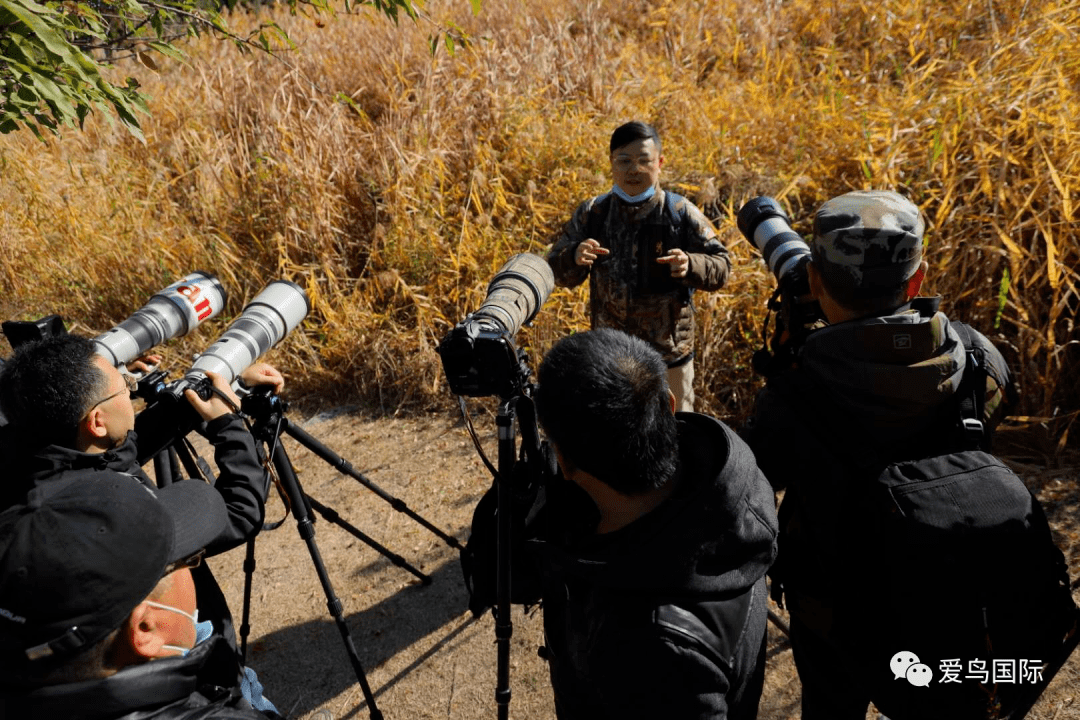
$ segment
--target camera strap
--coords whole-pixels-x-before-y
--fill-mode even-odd
[[[779,310],[781,301],[782,288],[778,285],[767,303],[761,330],[761,347],[752,355],[752,368],[760,375],[768,379],[781,370],[786,369],[788,365],[780,364],[782,361],[776,359],[782,355],[787,355],[790,338],[782,347],[778,338],[774,338],[773,346],[778,351],[774,354],[769,348],[770,341],[769,334],[769,322],[774,313]]]
[[[186,472],[191,478],[199,479],[212,484],[216,478],[209,465],[197,452],[189,439],[185,436],[173,445]]]
[[[498,471],[490,461],[485,454],[467,409],[465,397],[460,395],[458,397],[460,411],[470,437],[479,456],[486,467],[494,479],[498,479]]]

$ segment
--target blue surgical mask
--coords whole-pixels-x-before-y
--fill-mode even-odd
[[[214,630],[212,621],[208,620],[196,624],[196,636],[195,645],[198,645],[208,639],[212,635]]]
[[[213,633],[213,624],[211,620],[207,620],[196,624],[196,637],[194,645],[196,646],[209,638]],[[172,649],[177,649],[181,651],[181,656],[186,656],[191,650],[174,646],[163,646]]]
[[[614,183],[612,192],[622,200],[628,203],[638,203],[650,199],[655,193],[656,189],[655,185],[651,186],[646,190],[639,194],[634,196],[629,195]]]
[[[196,608],[194,614],[190,614],[181,609],[152,601],[146,600],[147,605],[182,615],[191,621],[196,635],[195,645],[200,641],[199,634],[198,609]],[[161,649],[177,651],[182,655],[186,655],[191,649],[173,645],[163,645]]]

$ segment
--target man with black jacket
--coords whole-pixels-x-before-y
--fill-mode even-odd
[[[77,482],[0,513],[0,663],[5,668],[0,683],[0,717],[75,720],[268,720],[244,698],[238,659],[220,635],[201,636],[197,596],[189,569],[200,561],[202,549],[223,531],[228,517],[220,495],[203,482],[179,482],[154,491],[130,477],[116,474]]]
[[[540,365],[536,395],[537,417],[555,450],[563,478],[548,485],[545,531],[529,544],[544,577],[543,601],[545,638],[557,713],[560,720],[658,718],[707,720],[755,718],[764,676],[767,603],[764,574],[774,558],[777,527],[771,490],[745,444],[725,424],[701,414],[675,413],[664,361],[646,342],[617,330],[603,329],[573,335],[556,343]]]
[[[791,617],[791,643],[802,686],[803,720],[862,720],[870,702],[897,693],[928,693],[927,689],[893,677],[887,662],[868,663],[877,636],[893,622],[879,607],[891,591],[863,580],[878,564],[866,538],[855,529],[867,513],[850,509],[874,477],[860,468],[954,451],[961,414],[957,398],[970,353],[985,370],[971,396],[982,395],[972,407],[988,438],[1016,394],[1004,358],[984,336],[964,325],[951,322],[938,308],[941,299],[917,297],[928,265],[922,258],[924,221],[916,205],[894,192],[862,191],[844,194],[825,203],[815,214],[809,269],[810,290],[830,324],[806,337],[792,368],[771,378],[757,398],[754,413],[743,434],[773,487],[786,491],[780,509],[780,554],[772,572],[774,597],[782,593]],[[941,708],[943,718],[967,717],[959,711]],[[949,600],[941,597],[941,612],[949,612]],[[889,653],[913,648],[891,647]]]
[[[75,482],[132,476],[148,487],[156,487],[139,466],[134,407],[130,395],[130,379],[97,354],[93,340],[69,334],[20,345],[0,372],[0,404],[23,453],[17,464],[18,472],[7,475],[3,495],[18,504],[39,501]],[[189,389],[184,395],[205,423],[198,430],[213,444],[219,474],[214,487],[224,500],[229,519],[218,535],[205,546],[209,557],[239,546],[258,532],[263,522],[267,483],[252,437],[235,411],[240,401],[221,377],[212,377],[217,393],[205,401]],[[232,619],[224,597],[208,567],[204,564],[193,571],[204,619],[212,620],[216,629],[234,649],[236,645]],[[281,375],[268,365],[250,367],[243,376],[250,385],[265,381],[280,389]]]

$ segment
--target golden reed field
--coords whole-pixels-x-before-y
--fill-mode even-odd
[[[749,410],[759,381],[749,367],[774,279],[734,226],[734,215],[747,198],[766,193],[783,199],[803,233],[817,204],[848,189],[894,188],[912,197],[928,216],[929,291],[943,295],[946,313],[969,321],[1002,346],[1023,387],[1017,424],[1037,430],[1047,450],[1064,445],[1080,411],[1077,320],[1080,255],[1080,2],[1036,0],[814,0],[595,2],[486,0],[475,18],[465,0],[429,4],[421,21],[395,24],[362,8],[356,15],[291,15],[284,9],[229,18],[239,32],[271,17],[288,30],[297,47],[277,58],[238,52],[230,42],[205,38],[186,44],[187,64],[158,58],[156,71],[134,64],[116,70],[137,77],[152,98],[144,145],[97,113],[85,126],[43,144],[25,131],[0,138],[0,310],[4,319],[28,319],[58,311],[77,332],[99,333],[124,318],[160,288],[196,268],[215,272],[231,294],[226,314],[233,315],[270,280],[287,277],[308,289],[314,310],[273,356],[298,389],[325,402],[362,401],[378,411],[401,412],[447,405],[449,395],[435,348],[443,334],[483,301],[487,281],[507,258],[518,252],[543,253],[579,201],[609,188],[607,144],[611,129],[630,118],[653,122],[665,141],[664,185],[695,199],[720,229],[735,257],[735,278],[722,292],[699,294],[698,407],[737,424]],[[588,325],[586,289],[555,291],[533,326],[518,337],[535,363],[555,338]],[[227,327],[220,318],[164,349],[176,371]],[[428,37],[449,23],[458,23],[472,38],[469,46],[432,54]]]

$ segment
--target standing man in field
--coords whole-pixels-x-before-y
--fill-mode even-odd
[[[693,375],[694,314],[692,290],[719,290],[732,272],[727,250],[702,212],[688,200],[658,187],[663,158],[660,138],[654,127],[634,120],[615,129],[610,141],[610,160],[614,184],[611,191],[581,203],[547,256],[558,286],[575,287],[589,277],[591,325],[593,329],[608,327],[622,330],[649,342],[662,356],[668,370],[668,380],[679,411],[693,411]]]

